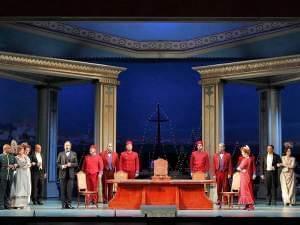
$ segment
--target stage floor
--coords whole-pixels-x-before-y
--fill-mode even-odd
[[[99,204],[99,208],[92,206],[91,208],[85,209],[83,203],[80,208],[70,209],[60,209],[61,203],[57,200],[46,200],[42,206],[29,205],[29,207],[25,209],[20,209],[0,210],[0,217],[49,217],[81,217],[79,218],[86,217],[131,217],[129,218],[136,217],[145,217],[140,210],[118,210],[108,209],[106,205]],[[284,206],[279,202],[277,206],[266,206],[263,202],[259,202],[261,203],[256,204],[256,209],[253,211],[247,211],[240,209],[236,208],[232,209],[220,209],[216,208],[212,210],[177,210],[177,217],[220,217],[224,218],[241,217],[263,217],[267,218],[282,217],[296,217],[300,218],[300,205],[295,206],[291,207],[287,206]],[[75,202],[73,202],[73,206],[76,206]]]

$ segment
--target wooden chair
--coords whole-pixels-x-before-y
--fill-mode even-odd
[[[123,171],[119,171],[115,173],[114,174],[114,179],[117,180],[127,180],[128,178],[128,173],[127,173]],[[117,189],[117,185],[115,182],[113,185],[113,193],[116,193]]]
[[[204,173],[200,171],[193,173],[192,176],[192,180],[205,180],[207,179],[205,173]],[[208,193],[207,186],[205,183],[204,188],[205,193]]]
[[[220,209],[221,208],[223,203],[225,203],[224,199],[226,198],[227,200],[228,208],[233,208],[233,203],[234,197],[235,197],[239,196],[240,186],[240,172],[235,172],[233,175],[232,180],[231,191],[227,192],[223,192],[221,193],[222,197],[220,205]]]
[[[84,196],[85,202],[85,208],[89,207],[88,206],[88,201],[87,197],[93,195],[97,196],[96,197],[96,202],[95,202],[97,209],[98,207],[98,191],[88,191],[87,189],[86,174],[82,171],[80,171],[76,174],[77,178],[77,186],[78,192],[77,207],[78,209],[80,202],[80,196]]]

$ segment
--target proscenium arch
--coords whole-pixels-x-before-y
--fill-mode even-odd
[[[117,93],[117,87],[119,84],[118,77],[120,73],[126,70],[126,68],[83,62],[46,57],[34,56],[0,51],[0,77],[6,78],[33,85],[37,88],[38,100],[37,136],[36,142],[42,145],[44,152],[43,156],[48,175],[47,180],[46,191],[47,197],[58,197],[56,186],[56,166],[58,115],[57,117],[58,93],[61,86],[71,83],[90,82],[95,85],[95,104],[94,141],[99,151],[105,148],[108,143],[113,143],[116,147],[116,115],[117,103],[116,99]],[[99,192],[100,202],[102,197],[100,188]]]

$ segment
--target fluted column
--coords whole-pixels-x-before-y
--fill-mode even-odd
[[[58,197],[58,191],[56,183],[57,179],[57,168],[56,164],[57,152],[57,144],[58,136],[57,138],[58,126],[58,89],[54,87],[44,86],[37,86],[38,94],[38,110],[37,133],[37,143],[42,146],[43,159],[43,163],[45,167],[47,174],[47,185],[44,185],[45,189],[45,197]]]
[[[260,152],[259,150],[260,155],[264,155],[266,153],[266,149],[267,145],[272,144],[275,148],[275,152],[280,155],[282,151],[282,138],[281,115],[281,91],[282,87],[269,87],[265,88],[258,89],[259,97],[259,146]]]
[[[95,84],[95,122],[94,129],[95,127],[94,137],[97,148],[100,152],[107,147],[108,143],[112,143],[115,150],[116,148],[116,121],[117,99],[117,85],[120,83],[116,80],[111,80],[108,84],[100,81]],[[98,198],[101,203],[103,199],[102,194],[102,184],[100,179],[99,181],[99,189]]]
[[[220,142],[224,142],[224,112],[223,97],[224,99],[223,92],[223,82],[218,79],[212,79],[208,81],[204,80],[201,81],[202,89],[202,140],[204,141],[204,145],[205,149],[209,152],[210,160],[211,163],[210,174],[212,174],[213,166],[212,161],[213,163],[213,156],[217,149]],[[210,197],[214,202],[217,198],[216,193],[216,187],[210,189]]]

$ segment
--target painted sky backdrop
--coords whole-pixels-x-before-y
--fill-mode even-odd
[[[258,58],[281,56],[300,53],[300,32],[283,32],[282,34],[230,46],[218,48],[191,59],[177,60],[150,60],[126,59],[126,57],[115,52],[93,47],[82,41],[73,41],[12,28],[8,26],[0,26],[0,51],[6,51],[43,56],[82,60],[98,63],[125,67],[129,69],[121,74],[119,79],[121,83],[118,89],[117,133],[119,138],[130,138],[141,140],[143,136],[154,132],[154,125],[147,122],[148,117],[155,111],[155,105],[159,103],[171,122],[163,125],[163,136],[167,139],[175,137],[178,142],[190,143],[192,130],[201,130],[201,88],[198,84],[200,76],[190,68],[197,66]],[[137,23],[84,21],[68,21],[67,23],[83,28],[138,40],[184,40],[239,28],[252,24],[243,22],[194,22],[190,23],[172,22],[141,22]],[[255,87],[236,84],[226,84],[225,89],[225,105],[224,109],[225,121],[225,138],[228,143],[237,141],[258,143],[258,95]],[[63,86],[59,94],[59,136],[80,137],[93,132],[94,104],[94,89],[92,84]],[[0,79],[0,124],[27,123],[35,127],[37,108],[35,87],[13,81]],[[300,98],[300,84],[294,84],[284,88],[282,92],[282,113],[283,139],[300,142],[300,108],[297,103]],[[261,21],[253,21],[254,24]]]
[[[164,112],[168,115],[171,125],[163,124],[163,136],[167,139],[171,138],[173,132],[177,141],[183,143],[191,143],[191,130],[200,128],[201,116],[201,88],[198,84],[199,76],[191,67],[200,64],[197,62],[166,61],[160,62],[156,61],[116,62],[109,62],[112,64],[126,67],[129,69],[120,75],[121,84],[118,89],[117,133],[119,138],[132,138],[140,140],[145,133],[150,136],[155,127],[147,122],[149,115],[155,111],[156,104],[160,103]],[[236,84],[226,84],[225,89],[225,106],[224,110],[225,120],[225,141],[232,142],[238,140],[242,142],[258,142],[258,96],[255,87]],[[81,84],[79,85],[71,85],[63,87],[59,95],[59,135],[74,137],[85,135],[93,130],[94,102],[94,89],[92,84]],[[34,87],[13,81],[1,79],[0,84],[0,123],[28,122],[34,125],[36,118],[36,91]],[[283,89],[282,98],[283,138],[300,142],[300,107],[296,103],[300,98],[300,85],[294,84]]]

